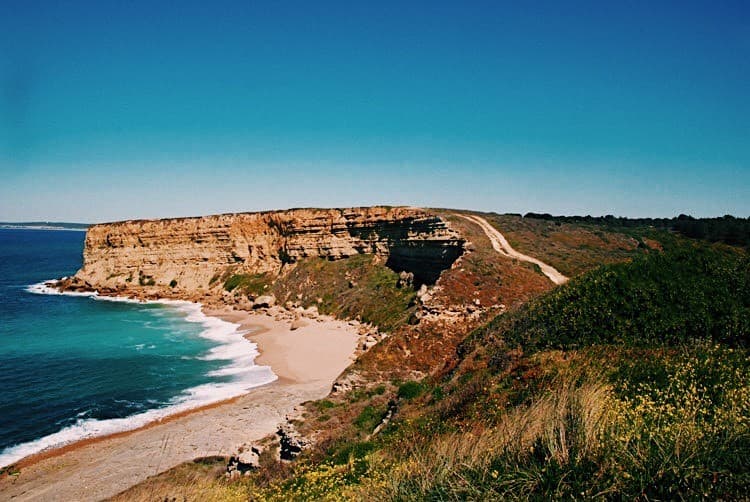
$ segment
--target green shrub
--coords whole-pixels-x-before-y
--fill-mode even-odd
[[[346,463],[353,459],[360,459],[365,457],[369,453],[375,449],[374,443],[367,441],[363,442],[352,442],[346,443],[336,449],[338,450],[332,455],[332,459],[335,464],[341,465]]]
[[[747,346],[750,333],[750,261],[743,253],[713,248],[707,245],[684,244],[662,253],[653,253],[636,258],[630,263],[607,265],[578,278],[532,302],[516,314],[501,316],[472,336],[476,340],[486,339],[489,334],[497,333],[509,347],[522,346],[525,352],[548,349],[576,349],[595,344],[615,344],[629,346],[674,346],[699,340],[711,340],[735,346]]]
[[[335,403],[331,401],[326,399],[321,399],[323,400],[315,401],[312,405],[317,409],[322,411],[323,410],[334,408],[336,405]]]
[[[282,304],[287,300],[298,301],[304,306],[316,306],[321,313],[333,315],[344,318],[358,318],[365,322],[374,324],[384,331],[391,331],[407,322],[416,308],[415,304],[416,292],[413,288],[397,287],[399,275],[376,260],[372,254],[360,254],[345,259],[331,260],[320,258],[307,258],[299,261],[293,269],[281,279],[276,282],[271,290]],[[301,300],[297,296],[301,291],[305,295]]]
[[[399,386],[397,394],[399,398],[408,400],[413,399],[422,395],[425,389],[423,384],[419,382],[415,381],[408,381],[403,383]]]
[[[245,294],[251,294],[257,296],[262,295],[268,286],[268,279],[266,274],[236,274],[229,277],[224,283],[224,289],[227,291],[232,291],[237,290]]]
[[[360,429],[366,431],[372,431],[380,422],[385,414],[385,409],[378,407],[367,405],[353,422]]]
[[[142,286],[151,286],[155,285],[155,281],[154,277],[141,275],[140,277],[139,275],[139,284]]]
[[[444,387],[438,386],[434,388],[432,392],[432,396],[435,401],[439,401],[443,399],[445,396],[445,392],[443,388]]]

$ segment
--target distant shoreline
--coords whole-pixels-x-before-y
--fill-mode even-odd
[[[62,227],[42,226],[24,225],[20,225],[0,224],[0,230],[30,230],[53,231],[67,231],[86,232],[88,229],[88,227],[83,228],[79,227]]]

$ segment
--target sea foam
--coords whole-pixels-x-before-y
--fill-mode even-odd
[[[258,366],[253,362],[259,354],[256,344],[246,339],[239,330],[240,325],[203,314],[201,304],[177,300],[152,300],[142,301],[129,298],[104,296],[95,292],[62,292],[50,285],[52,280],[27,286],[27,292],[38,294],[60,295],[89,297],[93,300],[145,304],[157,304],[179,310],[185,314],[185,321],[202,324],[203,330],[199,335],[218,344],[200,357],[207,360],[227,361],[226,365],[205,375],[211,377],[232,376],[229,382],[208,383],[189,388],[173,398],[168,406],[150,410],[127,417],[102,420],[87,418],[79,418],[76,423],[59,431],[36,440],[9,447],[0,452],[0,467],[9,465],[29,455],[64,446],[80,440],[136,429],[152,422],[161,420],[175,414],[242,395],[251,389],[271,382],[278,379],[269,366]]]

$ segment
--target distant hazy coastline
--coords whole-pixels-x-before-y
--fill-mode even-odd
[[[86,231],[90,225],[81,223],[55,222],[0,222],[0,229],[19,229],[42,230],[56,230],[79,231]]]

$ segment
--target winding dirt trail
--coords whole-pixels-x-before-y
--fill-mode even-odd
[[[568,278],[562,274],[553,267],[537,259],[521,253],[513,249],[505,237],[486,220],[478,216],[472,215],[455,214],[480,226],[490,240],[494,249],[499,253],[508,257],[535,264],[539,266],[543,274],[547,276],[551,281],[557,285],[561,285],[568,281]]]

